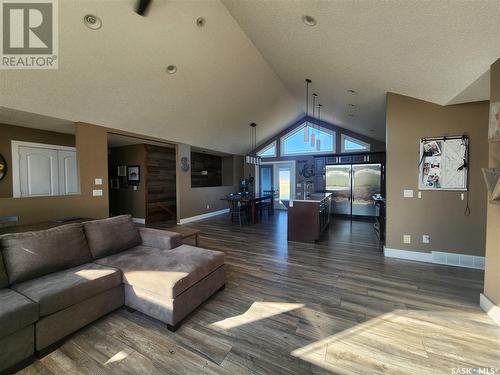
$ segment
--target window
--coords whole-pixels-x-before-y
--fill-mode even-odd
[[[258,152],[257,155],[263,158],[272,157],[276,157],[276,141],[274,141],[274,142],[268,145]]]
[[[314,154],[329,152],[335,152],[335,133],[332,131],[322,127],[319,128],[315,127],[313,128],[312,124],[304,123],[304,124],[281,138],[281,156],[291,155]],[[319,151],[315,145],[311,145],[311,137],[313,133],[317,141],[320,140],[320,146]],[[305,141],[305,132],[306,126],[309,134],[309,141]]]
[[[369,151],[371,146],[367,143],[346,135],[342,134],[341,138],[341,142],[342,148],[341,152],[350,152]]]

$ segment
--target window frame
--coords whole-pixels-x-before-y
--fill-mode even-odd
[[[314,125],[313,123],[305,122],[303,124],[291,130],[284,135],[280,137],[280,156],[282,157],[302,155],[316,155],[321,154],[336,153],[336,142],[337,132],[333,130],[320,126],[319,125],[319,130],[328,134],[332,135],[332,150],[325,150],[306,152],[303,151],[299,152],[285,153],[285,148],[284,143],[288,137],[302,130],[307,126],[313,127]]]
[[[347,135],[342,133],[341,136],[341,153],[352,153],[369,152],[370,150],[370,144],[361,140]],[[348,140],[361,145],[365,147],[364,149],[354,150],[346,150],[345,147],[345,140]]]
[[[274,141],[270,143],[261,149],[257,152],[257,156],[258,156],[264,159],[267,158],[273,158],[277,157],[278,152],[277,147],[277,142],[275,139]],[[265,152],[266,151],[274,146],[275,150],[273,155],[262,155],[261,153]]]

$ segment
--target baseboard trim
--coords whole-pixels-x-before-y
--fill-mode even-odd
[[[191,217],[185,218],[179,220],[179,224],[184,224],[209,218],[212,217],[228,213],[230,209],[222,209],[224,210],[220,210],[207,213]]]
[[[485,258],[481,256],[475,256],[471,255],[437,251],[427,252],[409,251],[384,247],[384,255],[387,257],[409,260],[445,265],[484,270]]]
[[[487,296],[482,293],[480,295],[480,305],[481,309],[487,313],[495,322],[498,325],[500,325],[500,307],[494,304]]]
[[[145,224],[145,218],[137,218],[133,217],[132,219],[134,223],[141,224]]]

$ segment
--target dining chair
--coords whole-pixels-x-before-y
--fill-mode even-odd
[[[238,195],[231,194],[227,196],[230,208],[231,222],[233,223],[238,222],[240,226],[248,223],[247,216],[247,205],[241,199]]]

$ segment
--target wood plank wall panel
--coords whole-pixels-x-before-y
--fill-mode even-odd
[[[162,221],[176,220],[176,166],[175,149],[161,147],[150,145],[146,145],[146,223],[152,223]]]

